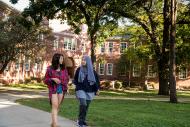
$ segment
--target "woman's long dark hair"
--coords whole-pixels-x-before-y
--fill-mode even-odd
[[[54,70],[58,69],[59,65],[61,70],[65,69],[64,58],[65,57],[61,54],[58,53],[54,54],[54,55],[52,59],[52,67]],[[59,64],[59,60],[62,55],[63,59],[63,63],[61,64]]]

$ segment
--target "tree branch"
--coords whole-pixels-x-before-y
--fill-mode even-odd
[[[190,24],[190,21],[186,20],[181,20],[176,23],[178,24]]]

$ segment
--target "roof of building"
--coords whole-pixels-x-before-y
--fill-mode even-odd
[[[0,1],[0,9],[8,10],[12,12],[13,13],[20,13],[20,11],[19,11],[13,7],[7,4],[1,0]]]
[[[130,35],[128,34],[124,35],[116,35],[108,38],[108,40],[115,40],[126,39],[126,40],[130,38]]]

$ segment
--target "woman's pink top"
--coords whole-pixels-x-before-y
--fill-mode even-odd
[[[57,84],[50,78],[58,78],[61,82],[63,93],[65,93],[66,92],[68,88],[68,84],[69,80],[68,71],[66,69],[58,71],[54,70],[50,65],[47,69],[44,80],[44,83],[48,85],[49,93],[49,99],[51,99],[52,95],[52,94],[56,93],[58,84]]]

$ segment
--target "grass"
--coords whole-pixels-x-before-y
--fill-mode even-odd
[[[156,90],[140,91],[128,90],[122,91],[114,90],[116,91],[110,90],[101,90],[100,95],[102,97],[119,97],[136,98],[168,98],[168,96],[163,96],[156,94],[159,92]],[[42,83],[30,83],[26,84],[11,84],[7,87],[13,87],[26,89],[39,90],[47,90],[47,85],[46,85]],[[178,97],[183,98],[189,98],[190,100],[190,91],[177,91],[177,93]],[[74,93],[74,89],[72,88],[70,88],[69,91],[69,92],[72,96]],[[72,86],[68,86],[70,87]]]
[[[156,90],[140,91],[131,91],[133,90],[122,91],[114,90],[116,91],[110,90],[101,90],[100,92],[100,96],[103,97],[119,97],[126,98],[124,97],[131,98],[168,98],[169,96],[158,95],[158,91]],[[183,98],[189,98],[190,100],[190,91],[177,91],[177,93],[178,97]],[[69,91],[72,96],[74,93],[74,89],[70,89]]]
[[[190,104],[186,103],[187,104],[183,103],[173,104],[167,102],[147,101],[143,101],[121,100],[109,100],[103,99],[105,100],[94,100],[90,106],[88,117],[88,122],[89,122],[91,126],[98,127],[190,127]],[[78,111],[78,103],[76,99],[65,99],[61,107],[60,115],[63,116],[72,120],[76,120],[77,119]],[[50,106],[48,100],[49,99],[45,99],[41,98],[42,99],[26,99],[18,100],[19,103],[26,105],[46,111],[50,112]]]
[[[142,97],[147,98],[145,97],[154,98],[165,98],[167,97],[168,99],[168,96],[158,95],[158,91],[156,90],[150,90],[148,91],[124,91],[126,92],[120,91],[101,91],[101,96],[105,96],[106,98],[106,96],[119,97],[135,97],[144,98]],[[177,91],[178,98],[179,97],[190,98],[190,91]]]
[[[47,85],[46,85],[42,83],[30,83],[26,84],[11,84],[6,87],[13,87],[26,89],[30,89],[43,90],[47,89]]]

